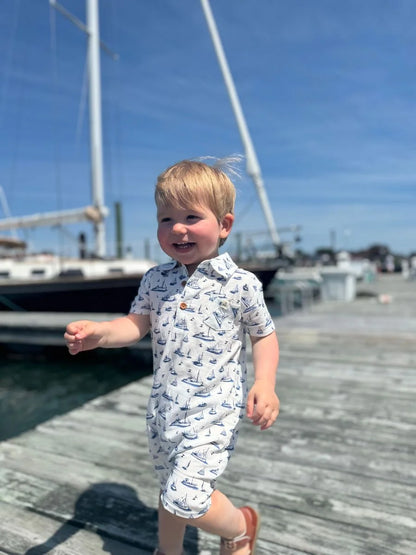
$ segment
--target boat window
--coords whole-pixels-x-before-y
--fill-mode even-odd
[[[112,267],[114,268],[109,268],[108,273],[113,274],[120,274],[124,273],[124,272],[123,268],[119,267]]]
[[[64,270],[60,272],[59,277],[81,277],[84,275],[82,269],[80,268],[73,268],[65,270]]]
[[[46,272],[45,269],[44,269],[38,268],[40,269],[34,269],[31,271],[31,275],[34,276],[41,276],[45,275]]]
[[[10,276],[10,272],[8,271],[0,271],[0,278],[9,278]]]

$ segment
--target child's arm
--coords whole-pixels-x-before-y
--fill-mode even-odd
[[[268,428],[273,424],[277,417],[279,412],[279,400],[275,392],[276,375],[279,358],[279,349],[277,337],[275,332],[263,337],[255,337],[251,336],[255,381],[249,392],[247,402],[247,416],[252,420],[253,424],[259,425],[263,431]]]
[[[82,320],[73,322],[68,325],[64,337],[70,354],[74,355],[82,351],[90,350],[100,347],[108,348],[119,347],[123,347],[134,343],[138,341],[146,335],[150,327],[150,319],[148,315],[130,313],[126,316],[111,321],[97,322],[86,320]]]

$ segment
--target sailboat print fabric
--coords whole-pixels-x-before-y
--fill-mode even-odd
[[[268,335],[274,331],[274,325],[264,301],[261,283],[253,274],[238,267],[227,253],[202,262],[189,278],[185,267],[174,261],[150,269],[142,279],[138,294],[131,305],[131,313],[150,314],[154,369],[153,384],[147,411],[147,423],[150,451],[156,472],[160,480],[162,492],[162,501],[166,509],[185,518],[195,518],[204,514],[210,506],[210,499],[217,477],[224,471],[236,441],[238,424],[244,413],[247,388],[246,345],[247,334],[259,337]]]

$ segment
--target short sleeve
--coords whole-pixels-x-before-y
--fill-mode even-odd
[[[264,337],[272,333],[275,329],[274,323],[265,302],[262,285],[258,278],[253,274],[247,272],[247,279],[242,291],[241,300],[241,316],[244,328],[250,336]]]
[[[143,277],[140,282],[138,292],[131,305],[130,313],[141,314],[150,314],[151,309],[150,296],[150,275],[152,272],[151,268]]]

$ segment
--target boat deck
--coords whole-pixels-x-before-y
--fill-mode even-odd
[[[218,486],[238,504],[249,502],[260,509],[263,523],[258,544],[257,554],[284,555],[416,554],[416,467],[415,463],[416,431],[416,281],[406,283],[400,275],[382,276],[352,303],[328,303],[315,305],[308,311],[294,313],[276,320],[282,351],[278,383],[282,413],[273,428],[265,433],[245,422],[236,453]],[[156,539],[157,484],[153,476],[146,446],[144,413],[151,382],[149,376],[0,444],[0,554],[97,555],[103,553],[117,555],[150,554]],[[202,555],[218,554],[217,539],[190,527],[186,539],[187,552]],[[392,302],[388,305],[377,302],[376,293],[392,294]]]

